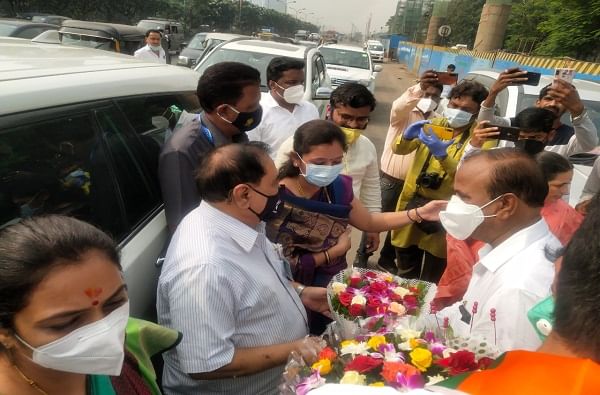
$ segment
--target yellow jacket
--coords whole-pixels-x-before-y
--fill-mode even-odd
[[[477,123],[475,121],[470,129],[465,132],[469,135],[461,140],[462,135],[457,136],[452,144],[447,148],[447,155],[443,160],[439,160],[432,156],[427,169],[423,168],[430,152],[427,146],[417,138],[410,140],[404,140],[402,134],[397,138],[392,147],[394,154],[406,155],[416,150],[415,157],[407,175],[404,186],[397,204],[396,211],[402,211],[416,192],[423,198],[447,200],[452,196],[454,179],[457,167]],[[446,245],[445,232],[441,231],[433,234],[426,234],[413,224],[392,231],[392,244],[397,247],[405,248],[415,245],[435,256],[441,258],[446,258]],[[435,190],[417,187],[416,181],[422,169],[429,173],[437,173],[441,176],[445,175],[439,189]],[[432,124],[447,126],[448,124],[445,118],[432,119]]]

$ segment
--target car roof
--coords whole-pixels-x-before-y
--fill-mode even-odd
[[[348,45],[338,44],[329,44],[322,46],[325,48],[339,49],[342,50],[360,52],[365,52],[365,50],[361,47]]]
[[[57,25],[40,22],[33,22],[29,20],[18,19],[8,18],[0,18],[0,24],[10,25],[17,26],[30,26],[51,27],[58,27]]]
[[[130,56],[101,50],[52,44],[39,44],[23,39],[0,38],[0,100],[3,104],[0,108],[0,115],[67,104],[131,95],[165,92],[195,91],[198,80],[198,74],[186,68],[156,63],[149,63]]]
[[[252,39],[248,40],[238,40],[225,43],[219,48],[224,48],[234,50],[255,52],[273,54],[279,56],[285,56],[304,59],[306,53],[309,48],[299,45],[276,42],[272,41],[265,41],[257,39]]]
[[[600,84],[595,82],[575,78],[572,83],[576,88],[582,99],[587,100],[600,101]],[[524,94],[537,96],[542,88],[552,83],[554,77],[547,75],[541,75],[540,82],[537,86],[525,85],[520,85],[523,89]],[[487,70],[473,70],[467,74],[480,74],[489,77],[493,79],[497,79],[500,73],[495,71]]]
[[[144,31],[136,26],[120,24],[83,21],[83,20],[65,20],[62,24],[61,32],[84,33],[68,29],[70,28],[75,29],[100,31],[108,34],[112,36],[116,35],[125,36],[134,36],[145,35]]]
[[[226,33],[220,33],[214,32],[216,33],[203,33],[206,34],[206,39],[214,39],[227,41],[236,38],[244,38],[242,37],[250,38],[250,36],[238,34]]]

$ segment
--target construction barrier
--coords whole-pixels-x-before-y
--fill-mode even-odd
[[[472,70],[487,70],[502,71],[511,67],[519,67],[525,70],[539,72],[544,75],[554,75],[555,68],[572,68],[576,70],[576,78],[600,82],[600,63],[586,62],[570,58],[556,58],[536,56],[530,56],[499,51],[483,52],[464,49],[457,49],[406,42],[400,42],[397,51],[397,58],[399,62],[407,65],[409,69],[419,75],[426,70],[431,69],[445,71],[448,64],[455,64],[458,75],[464,75]]]

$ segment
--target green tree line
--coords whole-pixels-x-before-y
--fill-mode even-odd
[[[240,10],[240,2],[236,0],[97,0],[75,1],[53,0],[0,0],[0,14],[7,16],[16,16],[34,12],[61,15],[76,19],[93,21],[134,24],[141,19],[149,17],[160,17],[183,21],[189,33],[207,29],[222,32],[229,32],[234,31],[248,34],[259,31],[264,28],[271,28],[274,32],[284,36],[292,36],[295,31],[300,29],[318,32],[318,26],[299,20],[289,15],[265,8],[256,6],[247,1],[242,1]]]

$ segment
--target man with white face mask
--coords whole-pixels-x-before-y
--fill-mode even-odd
[[[440,213],[440,220],[447,233],[460,241],[469,237],[487,243],[479,252],[479,260],[473,268],[473,274],[463,299],[437,313],[437,317],[447,317],[455,335],[467,337],[472,335],[486,338],[490,342],[494,341],[501,352],[516,349],[535,350],[541,343],[527,317],[527,312],[537,303],[549,295],[554,273],[553,263],[547,258],[545,251],[559,249],[561,244],[550,231],[540,212],[548,191],[548,186],[536,161],[520,149],[501,148],[496,150],[478,151],[466,157],[456,174],[454,185],[455,194],[451,199],[446,210]]]
[[[145,41],[147,45],[139,49],[134,53],[134,57],[147,61],[166,64],[166,54],[164,50],[161,45],[162,34],[159,30],[151,29],[146,32],[145,37]]]
[[[393,102],[390,114],[390,124],[387,134],[381,158],[381,172],[382,212],[394,212],[400,193],[416,152],[416,150],[406,155],[396,155],[392,150],[392,145],[410,124],[419,121],[439,117],[439,114],[435,112],[438,106],[443,86],[438,80],[433,70],[426,70],[421,77],[419,83],[409,88],[397,99]],[[378,264],[381,268],[393,273],[397,272],[395,250],[391,243],[391,232],[388,232],[383,246],[381,250]]]
[[[271,149],[271,156],[274,160],[278,150],[282,143],[292,136],[297,128],[306,122],[319,118],[319,114],[315,106],[304,99],[304,89],[305,75],[304,70],[305,64],[303,60],[285,57],[277,57],[272,59],[267,68],[266,76],[269,92],[262,95],[261,104],[263,111],[262,121],[255,129],[248,133],[248,138],[252,141],[260,141],[269,145]]]

